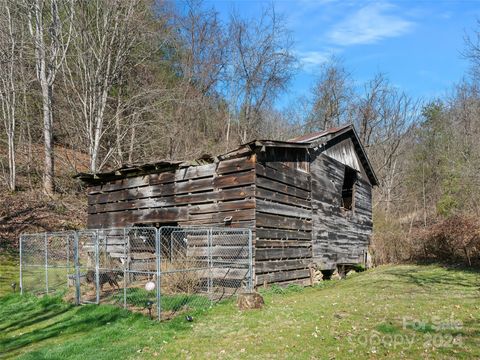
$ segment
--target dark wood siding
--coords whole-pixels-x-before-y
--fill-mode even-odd
[[[337,263],[358,263],[363,262],[363,257],[368,248],[372,227],[372,221],[371,184],[361,176],[357,179],[354,191],[354,208],[350,211],[342,210],[341,203],[342,185],[345,172],[345,165],[323,154],[319,154],[313,157],[311,165],[312,187],[313,234],[313,255],[315,262],[325,269],[334,268]]]
[[[332,269],[339,263],[358,263],[363,261],[363,255],[369,243],[372,227],[372,186],[362,170],[355,184],[353,210],[347,211],[341,208],[342,188],[346,165],[321,152],[310,149],[310,155],[305,149],[267,148],[257,153],[200,166],[194,166],[157,173],[108,181],[102,184],[88,187],[88,228],[122,227],[143,224],[161,225],[175,223],[181,226],[198,225],[223,226],[225,217],[232,217],[231,227],[252,228],[254,243],[254,263],[257,285],[268,283],[304,283],[309,281],[310,275],[309,267],[313,261],[325,269]],[[337,149],[339,160],[352,153],[344,150],[344,146]]]
[[[128,178],[109,182],[102,185],[90,187],[88,191],[88,228],[121,227],[139,224],[162,224],[175,222],[181,225],[223,225],[224,218],[232,216],[232,227],[253,227],[255,212],[254,186],[255,182],[255,155],[223,161],[217,163],[189,167],[173,171]]]
[[[257,284],[262,285],[266,283],[304,283],[309,277],[309,266],[311,262],[312,250],[311,246],[312,216],[310,198],[310,175],[287,164],[277,157],[269,156],[259,156],[259,162],[256,167],[256,230],[255,269]]]

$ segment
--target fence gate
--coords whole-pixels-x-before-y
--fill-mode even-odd
[[[77,232],[76,241],[77,241],[76,264],[77,264],[73,283],[75,286],[76,298],[76,302],[84,304],[90,303],[99,304],[99,290],[98,286],[99,282],[98,265],[99,261],[98,250],[97,231],[93,230],[85,230]]]
[[[28,234],[20,236],[20,289],[30,289],[33,293],[40,294],[45,294],[52,293],[64,288],[69,281],[70,276],[74,274],[75,270],[75,234],[72,232],[63,232],[61,233],[52,233]]]
[[[130,227],[111,229],[85,230],[72,232],[29,234],[20,236],[20,282],[21,292],[32,292],[38,294],[46,294],[61,291],[67,300],[80,304],[113,304],[160,319],[169,318],[178,313],[204,310],[213,303],[230,297],[240,291],[247,291],[253,288],[252,238],[251,231],[246,229],[162,227],[158,229],[153,227]]]

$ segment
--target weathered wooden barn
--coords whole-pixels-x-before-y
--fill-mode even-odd
[[[157,226],[173,225],[178,226],[207,225],[251,228],[254,235],[254,266],[256,284],[306,282],[310,278],[312,265],[323,270],[333,269],[338,265],[364,263],[372,229],[372,189],[378,182],[364,149],[353,127],[348,125],[296,138],[289,141],[258,140],[247,143],[235,150],[216,157],[205,156],[193,162],[165,161],[135,166],[128,166],[110,172],[78,175],[88,186],[88,228],[100,228],[150,225]]]

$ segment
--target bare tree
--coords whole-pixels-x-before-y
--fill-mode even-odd
[[[370,146],[373,140],[372,137],[374,134],[376,129],[381,123],[384,118],[384,112],[386,108],[387,99],[390,94],[392,89],[389,88],[388,79],[381,73],[377,73],[373,79],[364,84],[364,92],[359,97],[355,109],[355,119],[354,121],[359,131],[359,135],[362,142],[366,147]]]
[[[54,175],[53,120],[53,111],[52,107],[53,91],[53,87],[56,77],[58,71],[66,57],[71,38],[74,12],[74,0],[36,0],[34,1],[26,1],[26,8],[28,12],[28,24],[34,47],[36,64],[36,76],[41,88],[43,119],[44,151],[45,149],[43,189],[46,194],[53,194],[55,190]]]
[[[107,106],[110,92],[117,83],[120,76],[126,65],[127,56],[131,50],[138,34],[135,30],[133,20],[137,10],[143,8],[141,1],[118,1],[100,0],[95,2],[82,2],[78,3],[73,29],[72,56],[65,64],[65,75],[69,82],[69,88],[73,95],[70,100],[71,107],[77,110],[81,118],[80,125],[81,130],[88,143],[88,152],[90,159],[90,171],[96,173],[101,169],[115,150],[115,146],[109,146],[103,155],[101,152],[102,140],[109,129],[114,125],[107,116]]]
[[[399,193],[400,188],[405,179],[405,168],[402,155],[406,152],[405,141],[411,127],[417,119],[419,104],[404,93],[391,86],[387,78],[382,74],[378,74],[365,85],[365,91],[358,98],[354,112],[355,116],[355,124],[358,130],[361,141],[366,146],[382,185],[377,190],[376,203],[381,203],[385,205],[384,209],[386,214],[390,213],[392,204]]]
[[[353,88],[353,81],[340,60],[333,58],[321,67],[321,71],[313,90],[313,103],[311,111],[306,124],[308,131],[316,131],[339,125],[349,121],[349,111],[350,111],[354,93]]]
[[[235,14],[231,15],[229,34],[231,44],[230,59],[230,67],[231,79],[236,83],[235,87],[239,97],[237,102],[238,106],[236,110],[239,124],[240,138],[242,142],[246,142],[251,135],[255,133],[261,119],[261,110],[268,102],[272,102],[278,95],[280,91],[284,91],[292,77],[296,68],[296,59],[292,51],[293,43],[287,30],[283,19],[276,14],[275,8],[271,7],[264,11],[259,19],[248,21]]]
[[[8,1],[2,1],[0,5],[0,101],[1,111],[7,139],[8,157],[8,165],[7,186],[12,191],[16,191],[16,149],[15,142],[17,118],[18,117],[17,110],[19,99],[18,93],[20,93],[24,84],[22,73],[19,69],[22,65],[23,61],[23,35],[19,18],[19,14],[18,9],[15,4]]]
[[[179,29],[177,42],[179,47],[180,56],[179,60],[182,71],[183,78],[196,88],[203,94],[211,94],[217,85],[226,64],[226,41],[223,27],[220,22],[217,12],[213,9],[209,10],[202,9],[202,2],[198,0],[190,0],[186,2],[186,14],[177,16],[176,27]]]
[[[464,40],[466,47],[462,54],[464,58],[470,61],[471,68],[471,72],[474,80],[479,81],[480,79],[480,19],[477,19],[477,29],[471,34],[465,34]]]
[[[176,52],[182,77],[175,87],[176,99],[174,121],[168,127],[176,135],[184,134],[184,141],[172,138],[168,141],[170,145],[169,156],[176,154],[182,156],[200,156],[203,149],[199,148],[199,143],[208,143],[208,138],[218,136],[219,131],[223,133],[217,121],[216,110],[219,88],[226,64],[227,44],[224,27],[221,23],[217,12],[213,9],[205,8],[200,0],[190,0],[175,18],[174,28],[177,29],[175,38]]]

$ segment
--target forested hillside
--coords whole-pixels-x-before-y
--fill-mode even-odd
[[[1,191],[0,234],[2,245],[13,244],[20,231],[65,229],[80,227],[84,224],[85,204],[81,184],[71,177],[78,171],[98,172],[128,164],[163,159],[193,159],[203,155],[220,153],[255,138],[286,140],[295,136],[347,123],[353,123],[369,155],[381,183],[374,193],[374,234],[372,252],[377,263],[430,259],[474,263],[479,254],[480,170],[480,34],[471,28],[466,34],[463,57],[472,67],[445,96],[434,99],[414,99],[391,83],[386,74],[378,73],[367,81],[358,81],[341,59],[332,58],[318,71],[316,84],[309,93],[291,100],[288,106],[279,107],[276,100],[288,92],[291,81],[302,65],[294,49],[295,40],[288,28],[285,15],[267,5],[259,16],[248,18],[232,10],[228,19],[221,18],[212,5],[198,1],[175,2],[134,0],[130,1],[0,0],[0,162]]]

